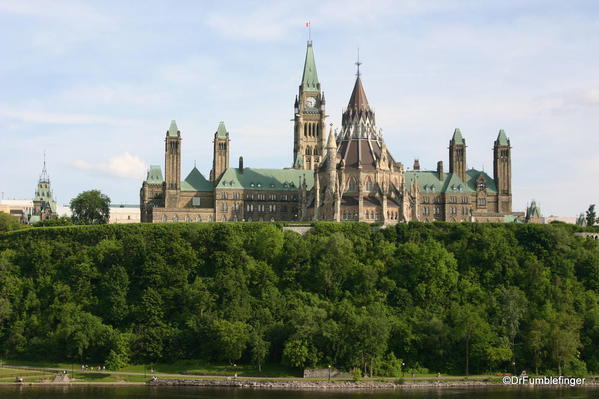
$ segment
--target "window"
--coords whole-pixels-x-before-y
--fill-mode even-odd
[[[197,207],[199,207],[201,203],[201,197],[192,197],[192,206]]]
[[[223,211],[227,211],[228,209],[228,205],[226,203],[222,203],[221,206],[221,210]]]
[[[239,203],[235,203],[234,206],[234,211],[239,211]]]
[[[167,222],[167,217],[168,216],[164,215],[162,217],[162,222]]]
[[[174,217],[173,215],[173,222],[178,222],[178,218],[176,214]]]
[[[478,205],[481,206],[486,206],[486,199],[484,198],[479,198],[478,201]]]
[[[486,185],[484,181],[483,183],[482,181],[478,183],[478,190],[480,191],[484,191],[486,189]]]
[[[190,217],[188,216],[185,217],[185,222],[190,222]]]
[[[221,199],[222,199],[226,200],[228,196],[226,192],[222,192],[221,195]]]
[[[233,199],[238,200],[240,198],[240,194],[238,192],[234,192],[236,193],[233,193]]]
[[[428,204],[430,200],[429,197],[425,197],[427,196],[423,197],[423,202],[426,204]]]
[[[371,180],[369,178],[366,182],[366,189],[367,191],[371,191],[373,188],[373,184]]]

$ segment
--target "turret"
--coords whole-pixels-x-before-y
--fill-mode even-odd
[[[229,168],[229,132],[227,131],[223,121],[221,121],[214,135],[213,160],[213,166],[210,177],[211,181],[217,182],[225,171]]]
[[[170,208],[178,207],[178,202],[181,177],[180,179],[181,157],[181,134],[176,124],[175,120],[172,120],[169,128],[166,133],[165,144],[165,180],[164,184],[165,194],[165,207]]]
[[[497,138],[494,143],[493,154],[494,178],[498,194],[498,212],[508,213],[512,211],[511,175],[511,148],[510,141],[507,137],[503,129],[500,130]]]
[[[466,145],[459,128],[455,128],[452,138],[449,143],[449,172],[457,174],[463,182],[466,182],[466,172],[467,168],[466,159]]]

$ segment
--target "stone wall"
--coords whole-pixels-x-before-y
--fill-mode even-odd
[[[304,378],[329,378],[329,368],[322,368],[320,369],[305,369],[303,375]],[[330,368],[330,378],[353,378],[349,373],[340,371],[334,368]]]

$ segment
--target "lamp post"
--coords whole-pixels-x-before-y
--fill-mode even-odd
[[[516,363],[514,360],[512,363],[513,367],[513,372],[515,376],[516,374]]]
[[[331,365],[328,365],[328,379],[330,383],[331,380]]]
[[[405,375],[405,362],[402,362],[402,377],[406,376]]]

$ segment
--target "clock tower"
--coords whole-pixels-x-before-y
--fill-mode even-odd
[[[320,89],[315,63],[312,42],[310,39],[307,43],[307,47],[304,67],[302,81],[299,87],[299,95],[296,97],[294,107],[294,149],[293,168],[298,169],[314,169],[319,165],[322,160],[325,147],[325,98]]]

